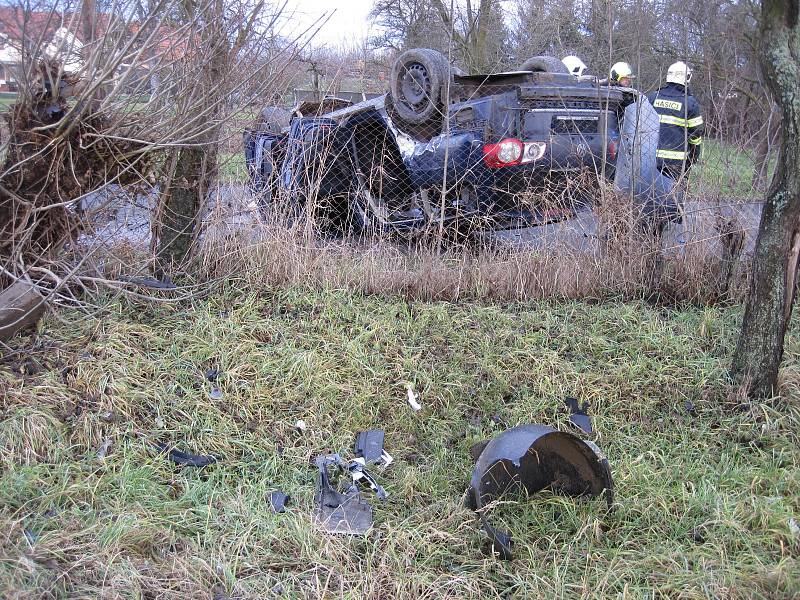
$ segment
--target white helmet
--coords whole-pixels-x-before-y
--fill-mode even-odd
[[[563,64],[566,66],[570,73],[576,77],[580,77],[587,69],[587,67],[583,61],[578,57],[574,55],[569,55],[562,59]]]
[[[622,78],[634,78],[633,72],[631,66],[625,62],[616,62],[611,68],[609,76],[611,83],[618,84]]]
[[[686,86],[691,79],[692,70],[686,63],[679,61],[672,64],[668,69],[666,77],[666,81],[669,83],[673,83]]]

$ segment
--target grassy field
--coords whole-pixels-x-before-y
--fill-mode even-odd
[[[656,309],[644,304],[529,303],[504,306],[409,302],[343,292],[263,289],[257,292],[220,291],[189,306],[109,301],[95,319],[73,310],[48,319],[35,336],[17,338],[0,363],[0,526],[0,596],[4,598],[270,598],[421,598],[796,598],[800,592],[800,533],[792,525],[800,516],[800,336],[789,336],[780,399],[768,404],[744,404],[724,378],[738,322],[738,309]],[[610,458],[617,498],[611,513],[599,499],[578,501],[544,492],[502,507],[502,519],[517,541],[515,562],[503,563],[480,553],[484,536],[462,499],[471,470],[469,446],[516,424],[535,422],[570,429],[561,401],[568,394],[590,401],[598,444]],[[333,449],[349,455],[357,431],[383,427],[395,463],[377,476],[391,496],[385,504],[366,494],[375,507],[375,527],[364,537],[337,537],[317,531],[311,519],[315,476],[312,457]],[[176,444],[181,450],[217,454],[221,461],[203,469],[177,468],[152,449],[155,441]],[[294,499],[286,514],[272,514],[266,497],[277,488]],[[218,365],[223,399],[211,400],[204,371]],[[424,408],[414,413],[406,403],[406,383],[412,383]],[[297,418],[309,425],[305,436],[293,431]]]

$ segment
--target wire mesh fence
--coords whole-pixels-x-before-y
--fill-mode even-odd
[[[705,160],[665,174],[655,155],[661,123],[646,97],[635,89],[616,86],[599,76],[573,76],[559,59],[547,55],[528,58],[511,72],[499,64],[472,75],[455,66],[455,47],[443,52],[422,48],[407,50],[387,63],[380,80],[355,92],[342,91],[342,76],[333,75],[331,89],[299,90],[279,65],[298,56],[274,47],[272,38],[261,36],[221,56],[193,43],[209,33],[203,24],[211,13],[188,18],[182,27],[169,29],[169,49],[151,43],[165,25],[155,16],[146,31],[123,18],[113,24],[120,40],[138,35],[140,47],[130,44],[126,66],[138,76],[126,77],[114,52],[113,87],[101,94],[77,91],[82,77],[69,75],[74,96],[58,97],[59,115],[47,114],[49,131],[98,113],[111,125],[94,135],[99,140],[132,139],[147,169],[130,170],[136,181],[113,178],[84,187],[67,199],[59,182],[50,181],[61,195],[56,206],[73,214],[64,257],[81,293],[104,282],[125,290],[130,279],[152,273],[167,240],[191,237],[191,276],[215,280],[242,275],[276,281],[331,283],[434,297],[491,296],[502,298],[659,293],[702,301],[734,297],[743,287],[747,270],[740,259],[752,247],[762,180],[754,172],[769,171],[769,160],[756,169],[748,144],[734,145],[711,125]],[[31,277],[47,290],[65,289],[55,270],[8,256],[3,278]],[[189,148],[203,176],[185,177],[177,166]],[[192,191],[198,205],[179,215],[170,199]],[[55,212],[39,197],[36,219]],[[75,156],[54,155],[68,173]],[[230,67],[226,79],[212,79],[224,62]],[[244,20],[228,22],[229,31],[242,31]],[[191,86],[198,72],[204,73],[203,86]],[[94,71],[102,71],[103,58],[94,58]],[[27,69],[35,89],[35,69]],[[3,140],[14,140],[13,126]]]

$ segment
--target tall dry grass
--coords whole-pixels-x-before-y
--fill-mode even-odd
[[[395,236],[335,237],[320,235],[311,210],[304,216],[289,221],[279,218],[265,224],[243,191],[241,203],[212,211],[207,220],[196,258],[197,275],[201,281],[232,280],[251,286],[300,286],[354,290],[366,294],[391,294],[414,300],[507,302],[547,298],[570,299],[644,298],[701,304],[738,300],[746,289],[748,267],[737,255],[726,261],[726,231],[740,241],[744,233],[736,219],[720,220],[709,207],[695,235],[689,237],[681,224],[671,225],[661,237],[642,227],[641,217],[631,203],[605,192],[593,211],[586,211],[577,219],[542,226],[536,234],[510,232],[500,236],[489,227],[466,236],[442,235],[438,229],[406,239]],[[688,240],[676,244],[675,231]]]

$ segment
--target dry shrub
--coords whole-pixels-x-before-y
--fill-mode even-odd
[[[122,132],[116,129],[114,137],[106,136],[109,124],[103,116],[91,112],[71,111],[62,97],[55,99],[43,90],[32,101],[16,103],[5,117],[10,131],[7,154],[4,161],[0,189],[0,257],[6,265],[13,265],[20,257],[24,262],[39,260],[58,250],[65,240],[73,237],[79,229],[80,219],[73,205],[76,199],[109,183],[129,184],[140,180],[147,165],[139,143],[122,139]]]
[[[212,222],[207,224],[197,257],[200,278],[208,280],[244,280],[249,286],[300,286],[348,289],[368,294],[392,294],[415,300],[478,300],[503,302],[548,298],[578,299],[625,298],[655,298],[670,302],[711,303],[738,296],[741,285],[729,290],[722,279],[723,265],[709,244],[689,244],[679,249],[662,248],[660,241],[637,228],[636,213],[624,203],[598,206],[598,232],[587,234],[583,245],[576,246],[558,235],[559,224],[549,225],[555,232],[552,242],[539,249],[484,240],[452,241],[430,234],[409,242],[382,238],[364,239],[325,239],[315,234],[313,225],[303,218],[291,224],[263,224],[232,230],[214,219],[224,220],[224,215],[212,214]]]

